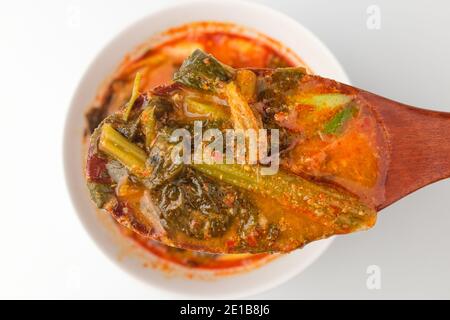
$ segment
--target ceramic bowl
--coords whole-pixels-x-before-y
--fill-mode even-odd
[[[194,277],[176,276],[169,276],[157,268],[143,267],[142,259],[157,264],[159,258],[133,248],[134,244],[119,234],[110,221],[98,214],[90,201],[83,175],[84,147],[81,139],[85,125],[84,112],[93,99],[99,86],[117,67],[124,55],[153,36],[170,28],[197,21],[209,21],[230,22],[262,33],[278,41],[301,57],[314,73],[346,83],[350,83],[340,64],[320,40],[298,22],[283,14],[265,6],[239,1],[197,1],[186,2],[157,11],[134,23],[117,35],[98,54],[87,69],[72,98],[66,121],[64,143],[64,156],[66,180],[73,204],[84,226],[94,241],[106,255],[121,266],[123,270],[151,286],[155,286],[185,298],[238,298],[256,294],[274,287],[298,275],[323,254],[333,239],[321,240],[308,245],[304,248],[282,256],[261,266],[247,271],[218,276],[212,275],[205,271],[194,271]],[[124,252],[124,248],[138,252],[123,259],[118,258]],[[171,266],[182,274],[186,271],[181,267]],[[202,280],[202,276],[207,276],[208,280]]]

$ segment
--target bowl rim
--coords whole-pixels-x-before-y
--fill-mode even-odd
[[[77,189],[77,184],[73,180],[70,172],[74,162],[77,163],[71,151],[70,144],[74,140],[72,134],[70,123],[72,116],[79,113],[75,103],[76,97],[82,94],[83,83],[90,77],[90,72],[96,64],[107,52],[117,39],[121,39],[133,29],[155,16],[171,14],[172,10],[181,10],[195,6],[221,6],[220,2],[201,0],[192,0],[168,5],[149,13],[129,24],[107,41],[92,59],[84,71],[71,97],[64,125],[62,153],[64,166],[65,185],[69,193],[72,205],[87,234],[105,255],[129,275],[143,283],[173,295],[186,298],[187,294],[173,289],[155,282],[145,281],[142,276],[133,272],[125,264],[118,260],[110,248],[96,231],[96,227],[88,222],[79,201],[80,196],[75,196],[82,191]],[[342,66],[328,48],[309,30],[300,23],[287,15],[263,4],[237,0],[228,0],[226,5],[236,6],[244,10],[257,11],[261,14],[271,15],[275,19],[283,20],[299,32],[303,33],[322,53],[340,74],[340,82],[351,83]],[[267,282],[251,288],[242,288],[239,292],[231,294],[217,294],[213,295],[209,292],[205,294],[194,292],[189,293],[189,298],[241,298],[260,293],[278,286],[304,271],[326,251],[334,239],[333,237],[321,241],[322,245],[307,262],[291,269]],[[265,36],[266,32],[254,29]],[[294,51],[303,59],[301,52]],[[180,22],[181,25],[190,22]],[[127,48],[128,52],[134,48]],[[233,22],[228,20],[222,22]]]

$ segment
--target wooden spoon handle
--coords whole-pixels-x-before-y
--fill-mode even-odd
[[[385,186],[385,200],[377,209],[382,209],[410,193],[422,187],[439,180],[450,177],[450,113],[431,111],[413,107],[403,104],[366,92],[361,92],[361,96],[373,106],[385,128],[388,143],[390,159]]]

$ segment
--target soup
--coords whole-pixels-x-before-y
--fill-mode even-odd
[[[168,31],[159,44],[143,45],[134,53],[126,57],[116,72],[106,82],[99,92],[96,100],[87,114],[87,120],[86,138],[105,117],[118,109],[128,101],[136,72],[140,72],[142,76],[140,87],[141,93],[170,81],[184,59],[197,48],[202,49],[213,54],[218,57],[224,62],[234,67],[282,67],[298,65],[306,67],[299,58],[276,42],[261,35],[253,34],[246,36],[249,32],[232,25],[216,23],[195,23]],[[174,248],[162,244],[142,236],[118,224],[124,234],[146,250],[168,261],[191,268],[222,270],[238,268],[251,265],[258,265],[263,261],[268,261],[271,255],[266,253],[256,254],[233,255],[211,254]]]
[[[123,109],[105,119],[94,132],[91,138],[87,164],[87,178],[92,197],[99,207],[108,210],[117,221],[143,235],[173,246],[217,253],[260,252],[288,252],[325,237],[368,229],[376,222],[376,207],[361,195],[354,194],[368,191],[375,196],[377,183],[383,176],[379,159],[383,159],[382,134],[370,107],[359,95],[358,90],[321,77],[309,75],[303,67],[270,69],[250,68],[233,69],[197,48],[184,62],[175,74],[173,83],[155,88],[148,93],[138,94],[140,74],[136,75],[131,97]],[[309,156],[303,149],[312,146],[312,154],[323,153],[325,157],[304,163]],[[353,193],[346,189],[347,180],[354,186]],[[336,185],[335,180],[341,178],[343,182]]]

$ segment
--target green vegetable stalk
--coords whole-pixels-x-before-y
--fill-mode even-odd
[[[152,106],[150,106],[145,109],[142,112],[140,116],[140,120],[142,128],[142,131],[145,137],[145,146],[147,150],[148,151],[151,147],[155,139],[157,134],[156,123],[154,116],[154,111],[156,109]]]
[[[336,108],[345,104],[349,103],[352,99],[352,97],[348,95],[339,93],[326,93],[324,94],[316,94],[309,96],[302,97],[296,100],[297,103],[308,105],[311,105],[319,109],[326,108]]]
[[[139,95],[139,88],[141,77],[141,73],[139,72],[137,72],[135,77],[132,92],[132,94],[129,101],[126,106],[126,108],[123,113],[123,120],[126,121],[127,121],[130,113],[136,100]]]
[[[323,133],[328,134],[339,134],[343,129],[348,120],[349,120],[354,116],[356,115],[358,111],[358,107],[354,104],[353,103],[349,103],[340,111],[328,122],[324,125]]]
[[[110,125],[106,123],[103,125],[99,143],[99,149],[124,165],[130,172],[139,177],[146,177],[146,162],[147,156],[144,150],[130,142]]]
[[[259,166],[249,166],[222,164],[192,164],[193,168],[208,176],[251,192],[262,194],[290,207],[300,209],[305,209],[305,212],[326,225],[331,226],[339,232],[343,233],[367,228],[370,221],[374,221],[376,214],[374,210],[366,206],[355,197],[348,194],[336,191],[334,188],[310,182],[299,176],[280,171],[274,175],[259,175]]]
[[[229,118],[229,113],[226,109],[227,107],[202,101],[188,97],[184,101],[186,105],[186,109],[189,113],[204,116],[212,120],[223,120]]]

